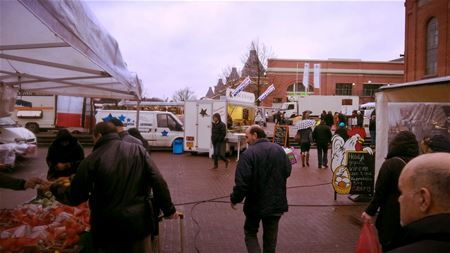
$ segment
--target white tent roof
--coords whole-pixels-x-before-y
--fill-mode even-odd
[[[22,90],[39,93],[90,97],[113,98],[140,99],[141,93],[141,85],[137,75],[130,72],[121,56],[117,43],[99,24],[92,12],[80,1],[14,0],[1,0],[0,5],[0,84],[12,85]]]

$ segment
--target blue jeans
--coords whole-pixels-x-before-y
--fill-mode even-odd
[[[218,166],[218,160],[220,159],[224,161],[226,161],[226,158],[224,156],[224,149],[225,143],[223,142],[213,143],[213,147],[214,153],[213,151],[214,165]]]
[[[261,218],[246,216],[244,227],[246,248],[248,253],[261,253],[261,249],[258,240],[257,235],[260,221],[262,221],[263,227],[263,253],[275,253],[276,249],[279,218],[280,220],[281,216],[270,216]]]

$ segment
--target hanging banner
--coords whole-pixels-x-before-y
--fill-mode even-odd
[[[319,88],[320,90],[320,64],[314,64],[314,88]]]
[[[305,63],[304,65],[303,74],[303,84],[305,88],[306,91],[308,91],[309,83],[309,63]]]
[[[251,83],[251,80],[249,76],[247,76],[236,88],[232,93],[231,95],[234,97],[235,96],[236,96],[243,90]]]
[[[257,100],[262,101],[264,99],[275,90],[274,84],[271,85],[259,96]]]

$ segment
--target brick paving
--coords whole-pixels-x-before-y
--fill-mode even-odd
[[[176,156],[166,151],[153,152],[152,156],[169,185],[173,200],[179,210],[185,214],[184,222],[185,252],[220,253],[233,253],[246,252],[243,237],[243,229],[244,217],[241,204],[237,210],[231,209],[228,197],[234,184],[235,157],[231,157],[232,161],[227,170],[221,162],[217,170],[210,169],[214,163],[205,155],[192,155],[187,153]],[[316,252],[354,252],[360,229],[358,224],[359,216],[367,203],[355,203],[347,199],[347,195],[338,195],[336,201],[330,184],[331,180],[331,171],[327,169],[316,169],[316,150],[312,150],[311,167],[301,168],[296,164],[288,181],[288,200],[290,205],[289,210],[280,220],[277,252],[285,253]],[[161,252],[169,253],[180,252],[178,221],[166,220],[161,223]],[[21,161],[17,169],[12,174],[19,177],[40,176],[45,177],[47,170],[45,162],[46,147],[41,147],[39,151],[39,157],[29,160]],[[31,190],[23,191],[15,191],[0,189],[0,208],[11,208],[25,202],[34,196],[35,191]]]

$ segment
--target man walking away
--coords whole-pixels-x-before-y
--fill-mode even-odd
[[[92,153],[82,161],[70,185],[65,186],[55,182],[49,187],[57,200],[64,204],[75,206],[89,200],[91,230],[93,245],[97,252],[120,253],[118,252],[146,253],[151,252],[151,236],[154,232],[157,221],[153,221],[152,207],[149,200],[149,193],[152,189],[154,197],[166,217],[175,219],[179,216],[172,202],[167,184],[142,145],[122,141],[116,131],[115,127],[104,122],[99,122],[94,129],[94,140],[95,144]]]
[[[277,242],[278,226],[279,220],[283,213],[288,211],[288,207],[286,193],[286,183],[291,171],[291,164],[283,148],[277,144],[267,141],[264,130],[259,126],[252,126],[246,130],[246,139],[249,146],[247,150],[242,153],[236,168],[235,179],[235,185],[232,193],[230,197],[232,209],[236,209],[236,205],[245,199],[244,208],[243,210],[246,217],[244,228],[246,248],[249,253],[260,253],[261,249],[258,241],[257,234],[259,228],[259,224],[262,220],[263,228],[263,253],[270,253],[275,252]]]
[[[225,140],[226,132],[226,124],[221,121],[221,117],[219,113],[215,113],[213,116],[212,129],[211,139],[213,146],[213,151],[214,167],[211,169],[217,169],[218,167],[218,160],[220,159],[224,161],[225,163],[225,167],[228,167],[229,160],[224,157]]]
[[[328,157],[327,153],[328,149],[328,146],[331,141],[332,134],[329,126],[325,124],[325,120],[321,120],[320,124],[316,127],[315,128],[313,132],[313,139],[316,143],[317,145],[318,159],[318,168],[321,169],[323,165],[325,167],[323,168],[328,168]]]

